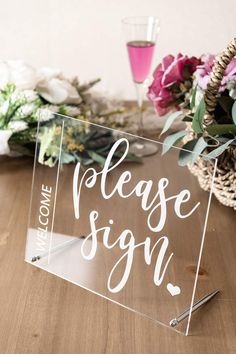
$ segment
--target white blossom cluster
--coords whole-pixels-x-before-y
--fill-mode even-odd
[[[63,110],[65,114],[74,117],[80,115],[80,110],[76,105],[80,104],[82,100],[74,84],[75,80],[70,80],[64,77],[62,73],[56,69],[46,67],[37,70],[22,61],[0,61],[0,155],[9,153],[8,141],[12,134],[28,129],[30,123],[40,121],[44,122],[53,118],[53,114],[59,112],[59,106],[63,105]]]

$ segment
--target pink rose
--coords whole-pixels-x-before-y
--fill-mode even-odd
[[[197,66],[195,74],[196,81],[200,88],[204,90],[206,89],[208,81],[209,81],[211,72],[214,64],[215,56],[211,54],[208,54],[201,57],[202,64]],[[232,60],[226,69],[220,88],[220,92],[223,92],[226,88],[227,83],[231,80],[236,79],[236,58],[233,58]]]
[[[180,83],[182,83],[186,80],[190,80],[193,81],[191,77],[200,61],[200,60],[194,57],[190,58],[179,53],[176,57],[169,55],[163,58],[162,63],[158,65],[153,75],[154,79],[152,83],[149,88],[147,96],[150,100],[154,102],[154,105],[159,115],[161,116],[167,113],[177,102],[177,95]]]

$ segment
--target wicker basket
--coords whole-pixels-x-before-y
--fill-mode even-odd
[[[236,210],[236,147],[232,146],[222,154],[218,159],[215,181],[213,189],[213,192],[217,199],[224,205],[232,207]],[[206,89],[204,98],[206,107],[206,112],[204,118],[204,126],[206,127],[215,123],[214,117],[214,113],[217,102],[217,99],[219,95],[219,88],[226,68],[234,56],[236,56],[236,38],[235,38],[219,56],[216,60]],[[189,166],[189,170],[197,177],[200,185],[203,189],[208,191],[210,188],[210,180],[211,182],[214,167],[211,162],[199,158],[193,165]]]

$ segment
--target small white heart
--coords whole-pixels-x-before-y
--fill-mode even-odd
[[[172,285],[174,284],[168,283],[167,285],[167,289],[170,293],[172,296],[179,295],[181,293],[181,289],[177,286]]]

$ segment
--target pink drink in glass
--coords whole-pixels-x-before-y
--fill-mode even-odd
[[[129,57],[133,79],[136,83],[143,83],[146,78],[147,78],[150,71],[151,64],[155,46],[155,43],[148,41],[132,41],[127,43],[127,46]]]

